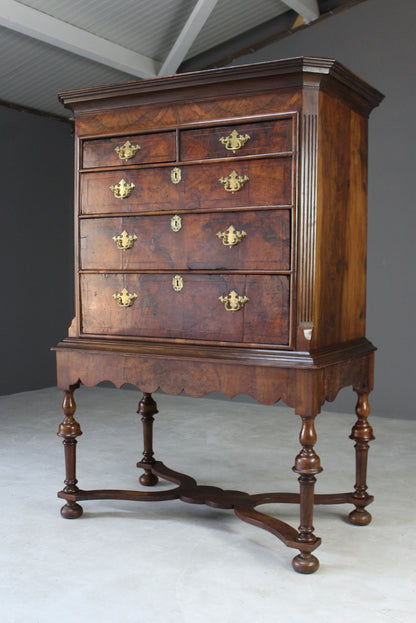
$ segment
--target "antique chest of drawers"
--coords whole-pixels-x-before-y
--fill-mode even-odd
[[[372,387],[373,347],[365,337],[367,133],[367,116],[383,96],[333,60],[301,58],[241,67],[227,68],[60,93],[60,99],[74,111],[76,138],[75,229],[76,313],[68,335],[56,348],[59,387],[64,391],[64,420],[58,431],[65,445],[67,477],[59,496],[67,500],[61,514],[74,519],[83,512],[79,500],[113,497],[132,500],[177,498],[235,510],[239,518],[269,530],[299,552],[292,563],[297,571],[310,574],[319,566],[312,552],[321,542],[313,533],[312,512],[314,503],[354,503],[351,522],[365,525],[371,518],[365,506],[371,502],[365,482],[368,443],[373,437],[368,420],[368,394]],[[220,390],[230,397],[243,392],[268,405],[282,399],[301,416],[300,450],[293,469],[299,476],[300,494],[274,494],[273,501],[297,501],[301,507],[299,531],[254,509],[269,498],[200,487],[190,477],[174,473],[153,457],[152,424],[157,408],[151,395],[158,388],[175,395],[184,390],[193,397]],[[135,384],[144,394],[139,406],[144,434],[141,484],[152,486],[160,476],[179,485],[167,492],[79,490],[75,473],[75,445],[81,430],[75,418],[74,391],[80,382],[91,386],[103,381]],[[314,496],[315,475],[322,470],[314,446],[316,435],[313,421],[325,400],[333,400],[341,387],[351,385],[358,394],[357,421],[350,436],[356,441],[357,479],[353,492],[331,496]]]

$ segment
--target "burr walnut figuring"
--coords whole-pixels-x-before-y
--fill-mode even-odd
[[[313,553],[320,543],[312,525],[314,504],[353,504],[350,521],[363,526],[372,520],[366,508],[373,498],[367,493],[366,470],[368,443],[374,438],[369,421],[368,395],[372,388],[374,347],[365,337],[367,159],[367,117],[383,96],[335,61],[315,58],[299,58],[63,92],[59,98],[74,113],[76,156],[75,243],[76,314],[66,338],[56,346],[58,384],[64,393],[64,419],[59,429],[65,448],[66,479],[64,489],[57,495],[65,500],[61,515],[74,519],[82,514],[81,500],[108,499],[151,501],[174,499],[231,509],[242,520],[269,531],[298,552],[292,564],[299,573],[313,573],[320,563]],[[296,453],[293,470],[298,475],[299,493],[250,494],[197,485],[192,477],[172,471],[154,456],[152,436],[156,404],[151,394],[159,388],[170,394],[186,393],[197,398],[217,390],[231,397],[244,392],[265,405],[284,400],[300,417],[300,450]],[[82,383],[91,387],[103,381],[137,386],[143,394],[138,410],[144,432],[141,484],[151,487],[162,478],[175,484],[171,489],[140,491],[78,488],[74,455],[81,428],[75,418],[74,390]],[[314,448],[316,440],[314,420],[326,400],[334,400],[340,388],[351,385],[358,395],[357,420],[351,432],[356,454],[356,484],[350,493],[315,495],[314,484],[322,468]],[[299,529],[257,510],[260,505],[273,502],[298,503],[300,515]]]

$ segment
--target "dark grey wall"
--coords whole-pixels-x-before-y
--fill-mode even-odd
[[[56,381],[54,356],[49,349],[65,336],[73,314],[73,245],[72,241],[73,223],[73,137],[68,123],[0,106],[0,173],[1,231],[0,254],[0,395],[54,385]]]
[[[384,93],[387,99],[370,117],[368,287],[368,336],[379,348],[376,360],[376,388],[372,398],[373,414],[410,418],[415,417],[416,387],[413,354],[416,345],[415,314],[416,290],[414,233],[416,229],[415,149],[416,137],[414,114],[416,107],[416,87],[414,76],[416,41],[413,30],[416,19],[416,5],[413,0],[368,0],[361,4],[255,53],[238,59],[238,64],[301,55],[316,55],[336,58]],[[65,335],[73,315],[72,248],[72,139],[68,124],[0,107],[1,166],[0,171],[2,208],[0,338],[1,349],[0,394],[53,385],[55,381],[54,356],[48,349]],[[350,390],[343,390],[331,408],[338,411],[351,410],[355,400]]]
[[[369,223],[368,246],[368,299],[367,336],[380,348],[376,354],[376,384],[372,399],[373,413],[406,418],[416,418],[416,368],[414,356],[416,344],[415,314],[416,304],[415,250],[416,214],[416,164],[415,160],[416,128],[415,120],[416,98],[415,64],[416,56],[416,39],[414,28],[416,21],[416,3],[412,0],[369,0],[353,8],[249,55],[237,59],[234,64],[249,63],[303,55],[320,56],[335,58],[385,94],[386,98],[370,117],[369,148]],[[352,400],[350,390],[343,390],[332,407],[339,411],[350,409]]]

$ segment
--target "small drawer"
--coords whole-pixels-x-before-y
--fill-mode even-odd
[[[288,345],[289,340],[290,280],[288,276],[276,275],[232,275],[184,273],[169,274],[81,274],[81,304],[82,330],[84,334],[174,338],[187,340],[226,341],[244,344],[255,343],[278,345]]]
[[[151,216],[80,219],[80,248],[81,268],[92,270],[178,270],[197,269],[219,270],[224,269],[289,271],[291,264],[291,209],[194,214]]]
[[[189,130],[181,130],[180,135],[180,159],[184,161],[264,154],[286,153],[293,151],[293,119],[291,117],[255,123],[245,123],[216,127],[207,127]]]
[[[81,214],[102,214],[122,212],[126,213],[131,212],[140,213],[152,211],[167,210],[214,209],[230,207],[247,207],[277,205],[293,205],[292,159],[288,157],[249,160],[236,163],[227,162],[175,167],[165,167],[83,173],[81,177]]]
[[[82,150],[82,168],[93,168],[137,164],[167,162],[174,162],[176,158],[175,137],[175,132],[163,132],[165,133],[143,134],[126,136],[108,139],[84,140]]]

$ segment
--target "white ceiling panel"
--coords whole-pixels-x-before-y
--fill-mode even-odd
[[[187,58],[197,55],[227,40],[237,36],[287,11],[288,7],[285,3],[278,0],[266,0],[246,2],[241,2],[241,0],[226,0],[228,1],[218,2],[211,15],[208,19],[202,31],[190,49]]]
[[[19,0],[20,3],[48,14],[122,46],[161,62],[171,49],[195,5],[197,0],[39,0]]]
[[[219,63],[224,56],[222,50],[226,46],[228,55],[262,41],[264,32],[286,33],[306,21],[315,19],[323,7],[325,12],[324,17],[334,13],[334,8],[340,9],[366,0],[21,0],[0,0],[0,103],[30,108],[43,113],[67,117],[70,113],[58,103],[56,92],[181,71],[180,63],[186,61],[199,70],[208,64]]]
[[[131,76],[85,59],[36,40],[0,27],[0,100],[58,116],[69,116],[69,112],[64,109],[57,99],[57,94],[59,90],[85,87],[131,79]]]

